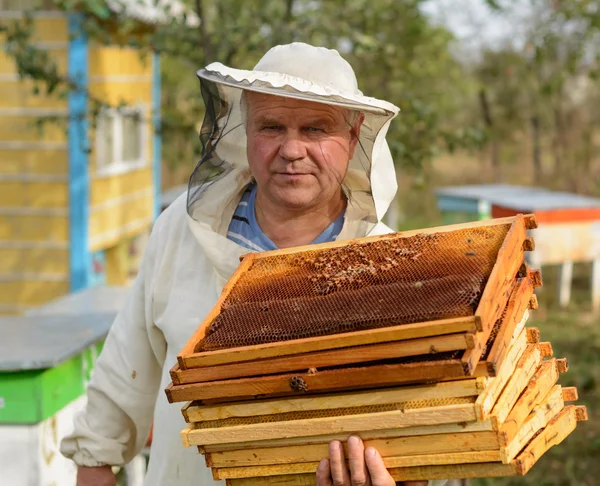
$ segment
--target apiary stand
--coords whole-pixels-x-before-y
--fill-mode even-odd
[[[60,439],[72,430],[74,414],[84,406],[84,393],[105,337],[126,292],[121,288],[95,288],[57,300],[25,316],[0,317],[0,484],[36,486],[55,484],[63,486],[75,485],[76,467],[73,462],[63,457],[58,450]]]

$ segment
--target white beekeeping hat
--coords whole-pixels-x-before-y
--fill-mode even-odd
[[[358,87],[356,76],[351,66],[337,51],[301,43],[294,43],[275,47],[269,50],[251,71],[231,68],[219,63],[212,63],[197,72],[201,85],[206,108],[206,112],[200,136],[203,147],[202,158],[191,177],[188,195],[188,212],[193,218],[195,206],[200,200],[204,191],[214,182],[234,170],[247,170],[246,147],[246,136],[242,109],[240,101],[243,90],[340,106],[350,110],[362,112],[365,117],[361,128],[359,142],[344,182],[346,188],[350,190],[353,210],[347,211],[350,217],[359,218],[372,224],[380,221],[396,193],[397,187],[394,166],[385,137],[391,119],[395,117],[399,110],[396,106],[388,102],[364,96]]]

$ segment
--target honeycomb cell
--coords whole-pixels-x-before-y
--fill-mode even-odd
[[[504,224],[405,237],[400,234],[362,243],[354,243],[334,248],[323,248],[288,254],[261,255],[237,281],[222,305],[219,315],[212,322],[205,338],[196,345],[195,352],[216,350],[386,327],[449,318],[470,316],[474,314],[510,224]]]

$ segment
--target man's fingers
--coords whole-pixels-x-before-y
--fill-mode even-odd
[[[372,447],[368,447],[365,452],[365,461],[370,475],[372,486],[395,486],[396,483],[386,468],[382,459],[378,451]]]
[[[317,486],[332,486],[331,472],[330,467],[330,462],[327,458],[320,461],[316,474]]]
[[[351,486],[371,486],[371,482],[365,461],[364,451],[364,445],[361,439],[357,436],[350,436],[347,442],[348,446],[348,454]]]
[[[345,462],[343,446],[339,441],[332,441],[329,445],[329,454],[330,458],[329,462],[332,482],[333,486],[351,486],[348,470]]]

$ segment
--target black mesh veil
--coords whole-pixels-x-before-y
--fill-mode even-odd
[[[220,158],[216,150],[217,143],[224,135],[228,117],[230,113],[228,102],[220,96],[217,84],[200,78],[201,91],[205,107],[205,116],[201,128],[199,137],[202,147],[201,158],[190,177],[188,191],[188,212],[193,206],[195,201],[199,200],[201,193],[213,183],[228,173],[233,169],[233,165]]]
[[[227,178],[232,180],[229,186],[245,177],[250,181],[246,152],[246,133],[243,109],[241,101],[244,89],[277,95],[343,106],[344,104],[336,100],[330,102],[321,97],[299,92],[288,86],[278,89],[262,84],[244,85],[240,83],[220,82],[204,75],[202,69],[198,74],[206,113],[199,133],[202,148],[201,157],[190,178],[189,183],[187,205],[188,214],[196,221],[211,203],[210,200],[215,193],[221,198],[229,188],[219,186],[219,190],[214,193],[209,189],[216,182]],[[348,199],[349,205],[354,210],[346,212],[346,217],[361,220],[373,225],[377,222],[372,184],[373,166],[372,158],[375,148],[383,143],[378,137],[393,115],[389,113],[384,115],[365,110],[359,139],[345,179],[340,182]],[[349,119],[357,110],[355,104],[346,109]]]

